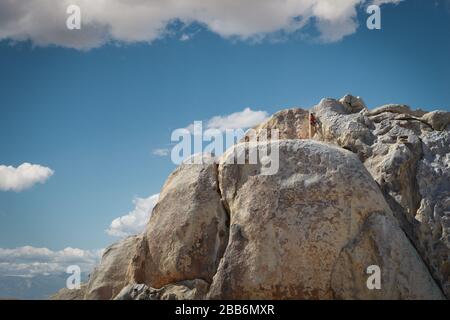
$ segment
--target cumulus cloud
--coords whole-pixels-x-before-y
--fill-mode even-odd
[[[166,148],[161,148],[157,149],[154,149],[152,152],[153,155],[164,157],[164,156],[168,156],[170,154],[170,150]]]
[[[242,111],[233,113],[229,115],[223,116],[215,116],[207,121],[207,129],[218,129],[222,131],[226,129],[237,129],[241,128],[243,129],[252,127],[264,121],[268,118],[268,113],[264,111],[254,111],[249,108],[246,108]]]
[[[49,168],[39,165],[27,163],[24,163],[16,168],[11,166],[0,165],[0,190],[4,191],[8,191],[10,190],[18,192],[31,187],[37,183],[43,183],[49,179],[55,172]]]
[[[83,272],[90,272],[99,261],[103,250],[85,250],[68,247],[59,251],[53,251],[47,248],[40,248],[29,246],[22,247],[11,249],[0,248],[0,273],[3,275],[29,276],[65,272],[68,266],[73,265],[78,265]]]
[[[214,116],[206,121],[206,127],[203,129],[217,129],[221,131],[225,131],[227,129],[245,129],[253,127],[268,119],[269,114],[265,111],[255,111],[247,107],[244,110],[227,115],[220,115]],[[194,131],[194,123],[185,128],[192,132]]]
[[[125,215],[117,218],[112,221],[109,228],[106,230],[107,234],[117,237],[124,237],[135,234],[139,233],[144,230],[144,228],[150,217],[153,209],[157,202],[160,194],[150,195],[148,198],[135,198],[133,201],[135,207],[132,211]]]
[[[170,26],[176,21],[185,26],[197,23],[225,38],[252,39],[260,39],[272,33],[281,32],[289,33],[298,31],[312,22],[319,31],[321,39],[325,41],[337,41],[356,31],[358,24],[356,20],[356,10],[358,6],[375,2],[379,4],[398,3],[400,0],[267,0],[190,0],[178,1],[156,0],[113,0],[103,1],[81,0],[0,0],[0,39],[10,39],[15,41],[30,40],[35,44],[43,46],[52,44],[71,48],[86,49],[100,46],[108,41],[131,42],[151,42],[172,33]],[[66,8],[72,4],[79,5],[82,13],[82,30],[67,30],[66,25]],[[182,35],[181,40],[187,40]]]

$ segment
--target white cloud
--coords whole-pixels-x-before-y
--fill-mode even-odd
[[[401,2],[402,1],[404,0],[373,0],[372,3],[376,5],[380,5],[392,3],[393,4],[397,4]]]
[[[0,190],[5,191],[11,190],[16,191],[21,191],[28,188],[32,187],[35,183],[43,183],[49,179],[55,172],[49,168],[39,165],[32,164],[28,163],[24,163],[16,168],[11,166],[0,165]]]
[[[150,217],[153,209],[157,202],[160,194],[156,194],[146,198],[135,198],[133,201],[135,207],[132,211],[125,215],[117,218],[112,221],[109,228],[106,231],[109,235],[117,237],[124,237],[135,234],[139,233],[144,230],[144,228]]]
[[[99,261],[103,250],[85,250],[68,247],[59,251],[53,251],[47,248],[38,248],[30,246],[18,247],[20,248],[10,249],[0,248],[0,274],[6,275],[28,276],[42,274],[47,274],[65,272],[68,266],[73,265],[77,265],[85,272],[90,272]]]
[[[180,38],[180,41],[186,41],[190,40],[191,36],[191,35],[184,33],[186,34],[182,34]]]
[[[294,0],[187,0],[179,1],[157,0],[110,0],[106,1],[78,0],[0,0],[0,39],[11,39],[15,41],[31,40],[34,44],[43,46],[53,44],[61,46],[82,49],[97,47],[109,41],[132,42],[149,42],[170,34],[170,26],[173,21],[180,21],[185,27],[195,22],[226,38],[233,37],[241,39],[260,39],[267,35],[281,31],[288,33],[299,30],[312,21],[320,32],[323,41],[337,41],[355,32],[358,25],[356,21],[356,10],[357,6],[374,2],[381,4],[388,3],[398,3],[399,0]],[[65,21],[67,17],[66,10],[69,4],[79,5],[82,12],[82,30],[67,30]]]
[[[237,112],[227,115],[222,115],[214,116],[206,121],[206,126],[202,129],[217,129],[221,131],[225,131],[227,129],[245,129],[253,127],[259,124],[268,119],[269,115],[266,111],[255,111],[248,108],[246,108],[242,111]],[[194,125],[193,123],[186,127],[190,132],[194,132]]]
[[[164,157],[164,156],[168,156],[170,154],[170,150],[166,148],[163,148],[159,149],[154,149],[152,152],[153,155]]]
[[[265,111],[254,111],[249,108],[246,108],[242,111],[233,113],[229,115],[223,116],[215,116],[207,121],[207,129],[218,129],[222,131],[226,129],[243,129],[250,128],[254,126],[259,124],[264,121],[268,118],[268,113]]]

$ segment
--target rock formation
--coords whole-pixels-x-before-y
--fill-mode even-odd
[[[204,164],[183,164],[169,176],[144,233],[124,239],[108,248],[89,281],[77,293],[63,288],[53,299],[365,299],[437,299],[450,298],[450,113],[442,111],[427,112],[402,105],[389,105],[369,110],[361,98],[348,95],[339,100],[325,99],[311,109],[319,122],[314,137],[309,137],[308,110],[298,109],[282,110],[255,128],[257,137],[265,129],[279,129],[279,139],[240,144],[249,153],[256,148],[277,145],[279,149],[279,171],[272,175],[262,174],[262,164],[233,164],[228,161],[238,146],[232,147],[217,160],[204,155]],[[381,271],[381,289],[370,290],[367,285],[369,266],[378,266]]]
[[[378,184],[400,225],[422,257],[434,278],[448,298],[450,298],[450,112],[436,111],[427,113],[421,110],[413,110],[403,105],[389,105],[380,107],[370,111],[364,109],[356,113],[342,113],[340,103],[331,99],[326,99],[313,108],[322,122],[322,130],[317,135],[317,139],[330,142],[355,152]]]

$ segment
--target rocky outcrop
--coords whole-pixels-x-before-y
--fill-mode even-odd
[[[107,248],[103,254],[101,262],[96,268],[91,276],[87,286],[84,298],[94,300],[105,300],[114,298],[130,280],[128,273],[130,266],[131,260],[134,255],[139,254],[139,244],[142,240],[143,236],[131,236],[116,243]]]
[[[427,112],[420,110],[412,110],[406,105],[387,105],[368,111],[363,109],[357,113],[343,112],[342,102],[326,98],[313,108],[321,122],[322,127],[314,139],[331,142],[356,153],[379,185],[396,218],[405,232],[418,250],[432,274],[448,297],[450,297],[450,240],[449,236],[450,196],[450,113],[441,111]]]
[[[209,286],[208,282],[198,279],[193,280],[187,280],[167,285],[159,289],[151,288],[144,284],[131,284],[123,288],[123,290],[113,299],[118,300],[201,300],[206,296]]]
[[[84,300],[86,291],[87,284],[82,284],[79,289],[72,289],[64,288],[60,290],[55,294],[50,297],[50,300]]]
[[[367,110],[367,107],[361,97],[355,97],[349,94],[347,94],[342,98],[338,101],[342,104],[343,104],[347,111],[347,112],[352,113],[359,112],[363,110]]]
[[[143,234],[125,239],[107,249],[100,264],[84,287],[75,294],[61,290],[54,299],[84,298],[89,299],[147,300],[160,299],[441,299],[450,296],[450,114],[443,111],[429,112],[414,110],[404,105],[388,105],[369,110],[361,98],[348,95],[341,99],[324,99],[311,109],[317,119],[315,134],[310,140],[308,115],[310,111],[297,108],[280,111],[250,132],[261,139],[248,141],[251,133],[217,160],[203,155],[203,164],[183,164],[171,174],[162,189],[158,203]],[[268,176],[264,170],[266,163],[233,164],[234,150],[243,150],[250,154],[260,147],[272,150],[277,145],[279,153],[278,171]],[[381,289],[370,290],[367,284],[369,269],[374,267],[381,271]],[[275,141],[266,129],[278,129],[279,137]]]
[[[443,294],[432,278],[426,266],[410,242],[393,219],[386,215],[373,214],[364,222],[358,235],[343,248],[336,263],[332,274],[331,285],[333,292],[333,297],[339,299],[444,299]],[[359,271],[369,266],[379,266],[381,273],[381,290],[367,290],[367,275]]]
[[[308,117],[309,112],[300,108],[293,108],[279,111],[267,120],[254,128],[254,132],[258,138],[271,138],[270,134],[272,129],[278,129],[279,139],[306,139],[309,137],[308,122],[309,124]]]
[[[375,182],[356,156],[351,152],[325,144],[304,140],[273,141],[279,144],[280,161],[278,174],[267,176],[261,174],[261,165],[240,165],[229,164],[228,157],[233,156],[233,148],[222,157],[219,166],[220,189],[230,211],[230,236],[228,245],[207,297],[215,299],[317,299],[348,298],[361,299],[390,297],[412,299],[418,298],[439,299],[442,295],[419,256],[394,219],[389,207]],[[386,287],[374,294],[366,286],[366,267],[378,264],[383,272]],[[373,240],[363,244],[359,237],[367,237]],[[252,144],[248,148],[257,148],[259,144]],[[361,256],[357,250],[365,252],[366,256]],[[403,275],[409,275],[406,283]]]
[[[434,130],[443,131],[450,123],[450,112],[440,111],[434,111],[424,114],[421,118],[421,120],[430,125]]]
[[[372,131],[373,127],[372,122],[364,116],[366,109],[363,109],[359,112],[353,113],[349,113],[346,107],[338,101],[333,99],[323,99],[320,103],[312,109],[318,120],[318,129],[314,138],[320,140],[334,143],[345,149],[349,150],[357,154],[361,161],[371,156],[371,151],[370,147],[376,138]]]
[[[400,104],[387,104],[389,105],[384,105],[376,108],[370,111],[369,115],[373,116],[388,112],[390,113],[420,117],[426,114],[427,112],[420,109],[414,110],[412,110],[409,106]]]
[[[223,206],[218,188],[217,175],[217,167],[212,158],[204,157],[204,164],[183,164],[171,174],[163,187],[157,204],[153,211],[152,217],[145,231],[143,249],[133,259],[131,275],[135,283],[144,283],[156,289],[171,283],[192,279],[202,279],[210,284],[228,240],[228,216]]]

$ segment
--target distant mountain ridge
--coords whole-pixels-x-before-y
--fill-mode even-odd
[[[38,300],[47,299],[59,289],[66,286],[66,280],[69,275],[65,273],[57,273],[57,274],[26,276],[0,275],[0,299],[15,299]],[[87,281],[87,275],[82,273],[82,281]]]

